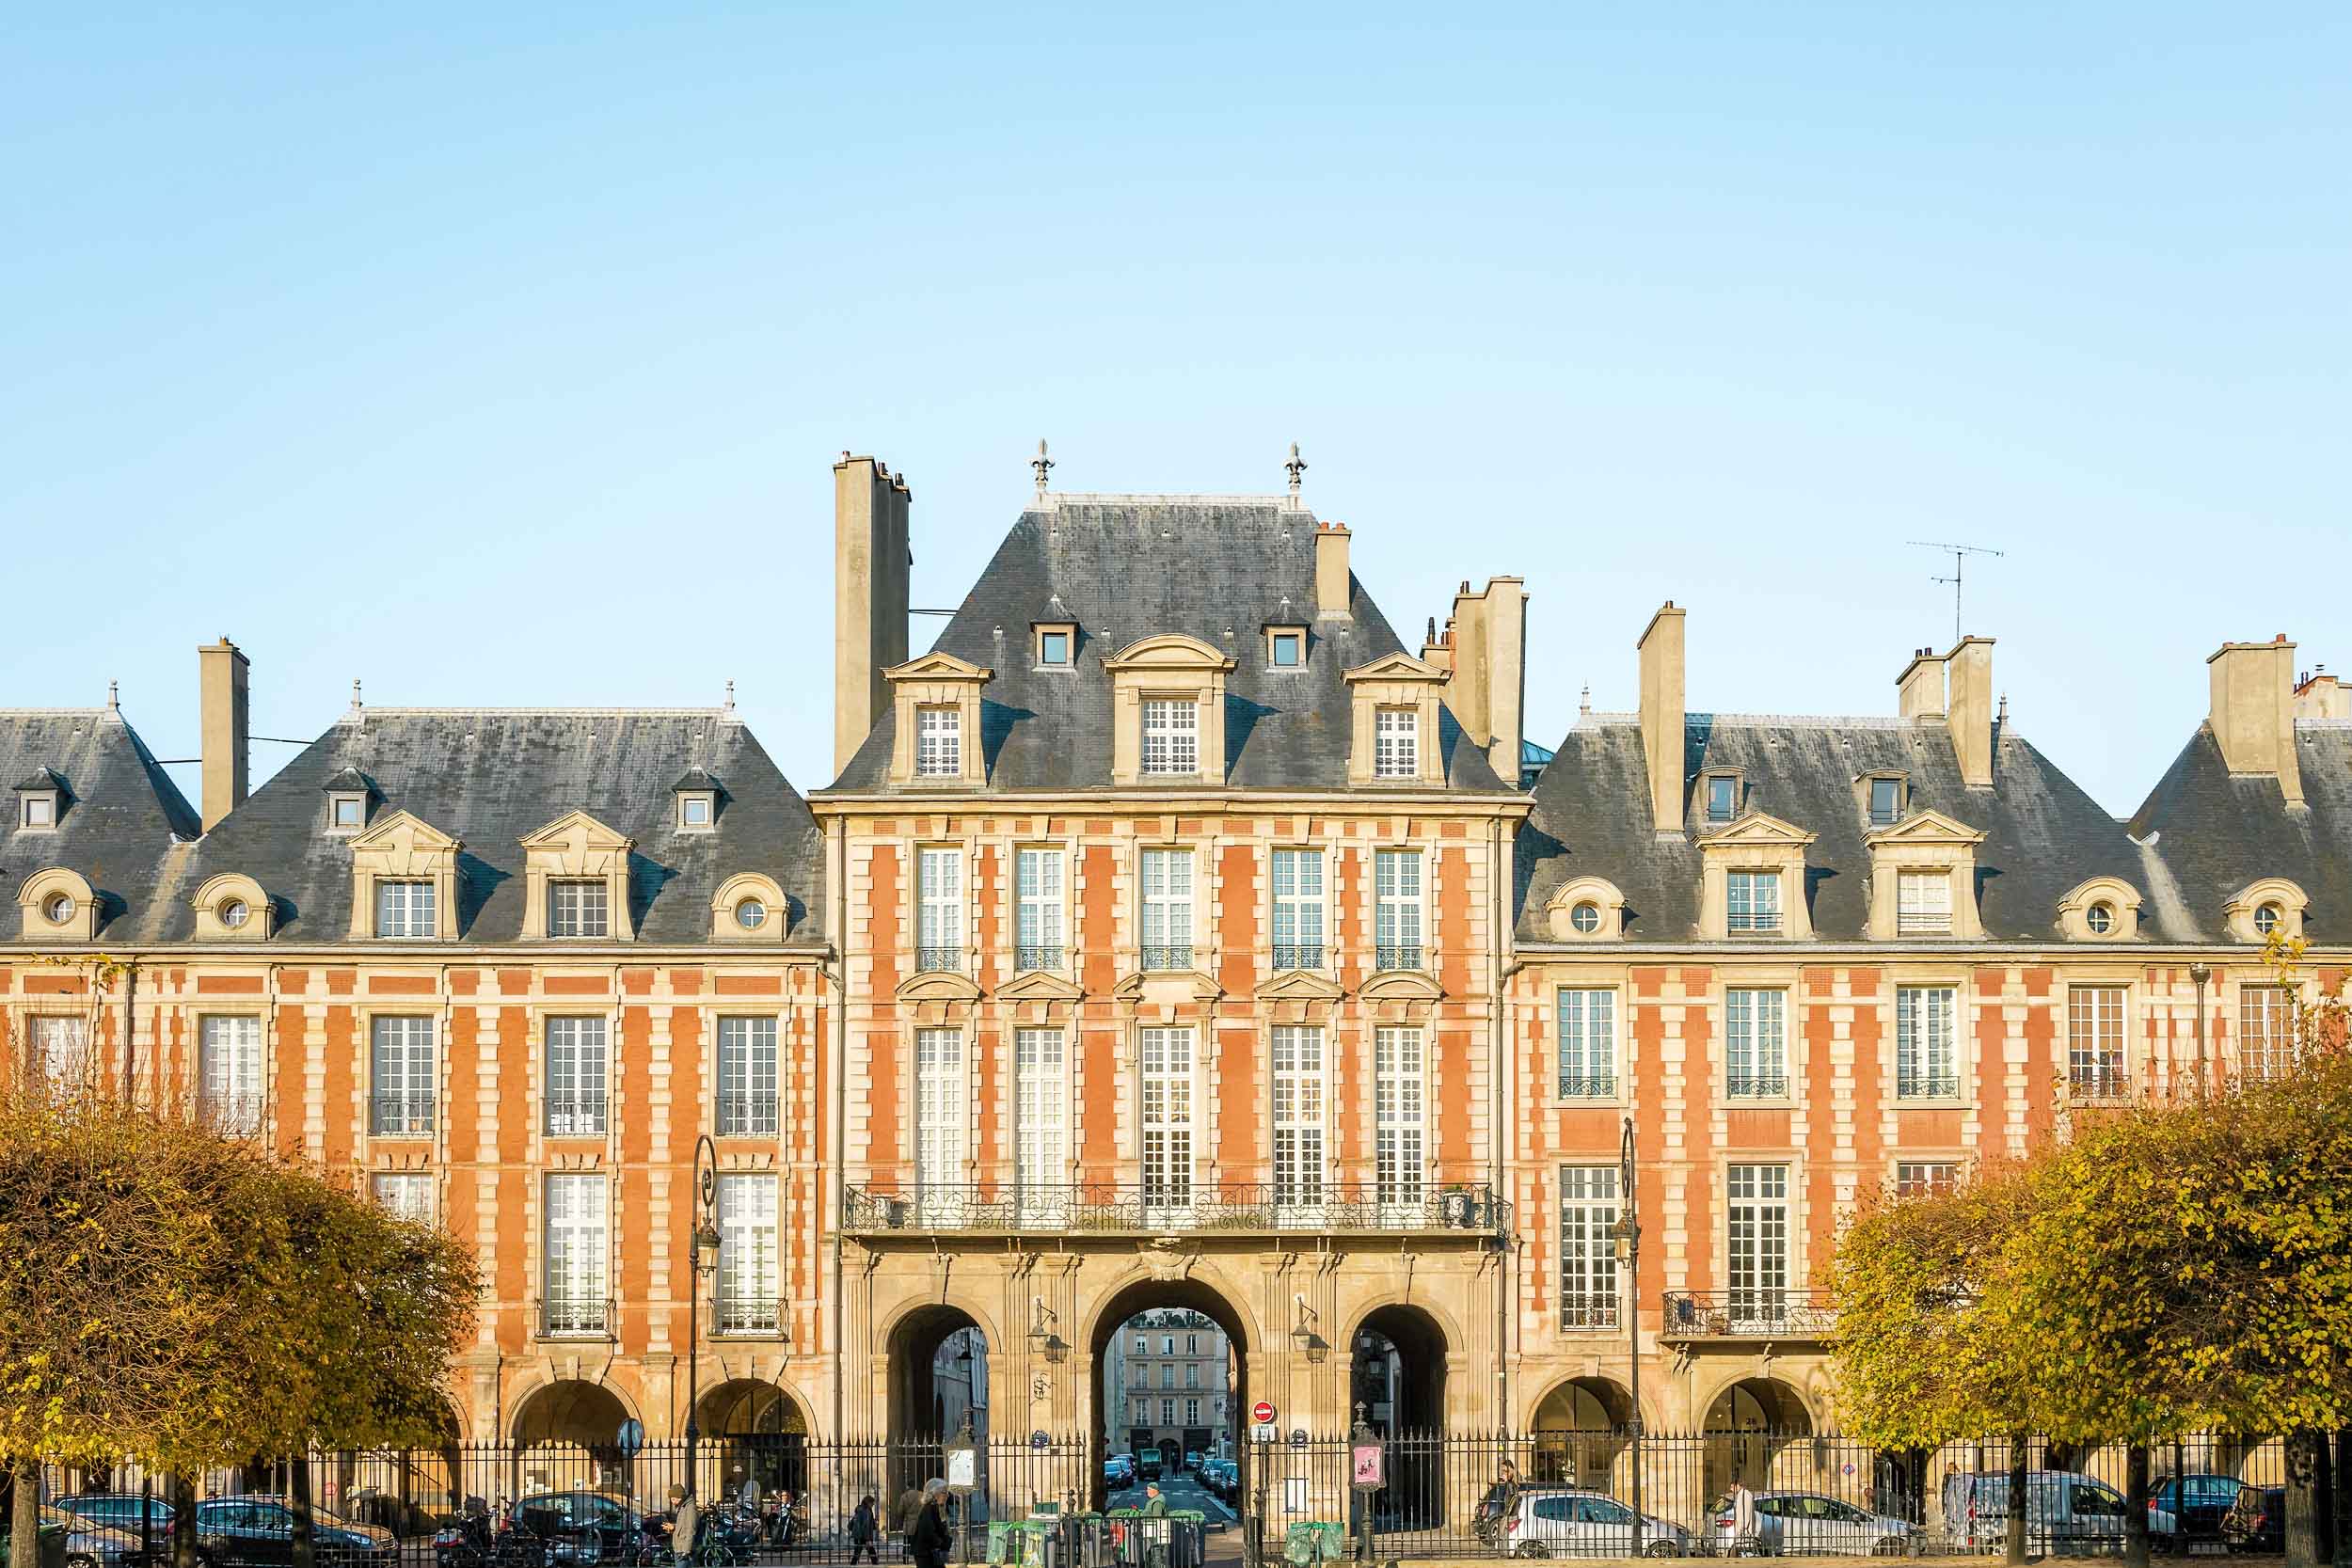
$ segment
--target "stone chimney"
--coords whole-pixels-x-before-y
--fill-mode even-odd
[[[1434,618],[1430,616],[1420,654],[1422,661],[1442,672],[1451,672],[1453,665],[1452,639],[1454,627],[1450,618],[1445,635],[1441,638],[1437,629]]]
[[[2293,684],[2293,644],[2281,634],[2268,643],[2226,643],[2209,658],[2210,696],[2209,725],[2231,774],[2276,777],[2287,804],[2304,801],[2294,729]]]
[[[1467,579],[1461,583],[1449,623],[1453,655],[1447,702],[1466,737],[1486,752],[1498,777],[1514,785],[1518,778],[1524,700],[1525,594],[1522,578],[1503,577],[1491,578],[1483,590],[1473,594]]]
[[[1336,523],[1319,524],[1314,540],[1316,611],[1319,618],[1351,617],[1349,542],[1350,534],[1344,524]]]
[[[2352,689],[2345,688],[2337,676],[2328,672],[2325,665],[2319,665],[2313,672],[2298,678],[2294,693],[2293,715],[2296,719],[2352,720]]]
[[[1905,721],[1914,722],[1926,719],[1942,719],[1946,712],[1946,659],[1924,647],[1917,650],[1899,677],[1899,715]]]
[[[1948,686],[1947,721],[1963,784],[1970,788],[1990,788],[1994,782],[1994,711],[1992,669],[1993,639],[1970,636],[1962,638],[1945,657]]]
[[[836,530],[835,591],[835,776],[845,768],[892,702],[882,670],[907,662],[911,556],[908,515],[911,495],[902,476],[895,479],[876,458],[846,454],[834,465]]]
[[[1637,642],[1640,669],[1639,716],[1656,831],[1680,833],[1684,820],[1685,694],[1685,611],[1668,601],[1654,616]]]
[[[248,659],[225,635],[216,643],[199,646],[199,686],[201,801],[201,826],[207,832],[246,800],[248,792]]]

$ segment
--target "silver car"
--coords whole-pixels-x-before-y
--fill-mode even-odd
[[[1903,1555],[1916,1530],[1908,1521],[1869,1512],[1825,1494],[1778,1491],[1755,1495],[1756,1530],[1752,1539],[1737,1538],[1732,1500],[1727,1495],[1713,1507],[1714,1550],[1722,1556],[1752,1551],[1767,1555]]]
[[[118,1568],[125,1553],[137,1554],[139,1538],[135,1534],[95,1523],[80,1514],[52,1506],[44,1506],[41,1511],[43,1524],[66,1526],[65,1560],[68,1568]]]
[[[1589,1490],[1540,1490],[1521,1494],[1515,1512],[1503,1521],[1502,1547],[1513,1556],[1524,1558],[1574,1557],[1603,1559],[1630,1557],[1633,1553],[1635,1512],[1607,1494]],[[1690,1556],[1692,1539],[1684,1528],[1645,1513],[1642,1550],[1648,1557]]]

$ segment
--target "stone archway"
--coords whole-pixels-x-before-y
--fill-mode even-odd
[[[1418,1307],[1391,1304],[1375,1307],[1360,1319],[1349,1336],[1351,1418],[1357,1411],[1389,1440],[1388,1484],[1373,1500],[1377,1528],[1414,1529],[1439,1528],[1445,1520],[1447,1495],[1445,1477],[1449,1342],[1444,1328],[1429,1311]]]
[[[534,1389],[517,1404],[509,1431],[514,1444],[502,1490],[518,1499],[543,1492],[628,1487],[632,1472],[619,1443],[621,1427],[635,1416],[617,1391],[607,1385],[576,1379],[560,1379]]]
[[[1754,1377],[1737,1380],[1721,1390],[1709,1404],[1703,1423],[1706,1438],[1703,1490],[1708,1500],[1728,1492],[1733,1481],[1742,1481],[1758,1493],[1777,1487],[1810,1487],[1814,1482],[1811,1443],[1814,1423],[1797,1389],[1773,1377]]]
[[[1215,1285],[1198,1277],[1165,1280],[1139,1276],[1113,1289],[1094,1308],[1087,1345],[1093,1377],[1089,1466],[1091,1507],[1101,1510],[1110,1499],[1104,1468],[1109,1453],[1122,1451],[1136,1429],[1118,1419],[1129,1392],[1109,1387],[1112,1338],[1130,1319],[1156,1310],[1198,1313],[1224,1333],[1229,1348],[1224,1430],[1239,1470],[1238,1497],[1248,1497],[1253,1487],[1251,1445],[1240,1440],[1250,1398],[1248,1376],[1249,1356],[1255,1349],[1245,1312]],[[1180,1462],[1184,1444],[1177,1438],[1172,1445]]]
[[[1610,1490],[1621,1457],[1628,1449],[1633,1405],[1629,1390],[1611,1378],[1590,1376],[1568,1379],[1555,1386],[1537,1405],[1533,1423],[1532,1481]]]
[[[697,1423],[702,1438],[716,1457],[716,1483],[722,1497],[739,1497],[748,1482],[762,1499],[784,1491],[799,1496],[808,1491],[808,1418],[800,1402],[778,1385],[756,1379],[737,1379],[706,1390],[696,1408]]]

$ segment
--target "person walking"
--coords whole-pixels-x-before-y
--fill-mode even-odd
[[[1168,1507],[1157,1481],[1146,1484],[1146,1500],[1139,1512],[1140,1519],[1157,1522],[1138,1526],[1144,1549],[1142,1555],[1144,1568],[1166,1568],[1169,1560],[1169,1537],[1172,1526],[1168,1523]]]
[[[1499,1466],[1496,1480],[1481,1499],[1475,1513],[1474,1528],[1480,1539],[1491,1544],[1502,1537],[1505,1523],[1516,1509],[1522,1489],[1515,1464],[1505,1459]]]
[[[1741,1476],[1735,1475],[1730,1497],[1733,1521],[1733,1553],[1739,1555],[1759,1553],[1761,1549],[1759,1535],[1756,1497]]]
[[[917,1568],[944,1568],[954,1541],[946,1515],[946,1485],[944,1480],[932,1479],[924,1489],[921,1504],[908,1537],[908,1549]]]
[[[852,1566],[860,1560],[860,1553],[864,1552],[866,1561],[879,1565],[878,1542],[881,1531],[876,1497],[869,1493],[861,1498],[852,1514],[849,1527],[849,1535],[852,1549],[850,1561]]]
[[[673,1484],[667,1493],[672,1509],[669,1544],[673,1561],[682,1567],[692,1560],[700,1528],[699,1511],[690,1492],[684,1486]]]

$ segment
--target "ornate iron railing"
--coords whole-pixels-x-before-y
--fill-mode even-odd
[[[1423,947],[1416,943],[1404,944],[1381,942],[1375,944],[1375,967],[1378,972],[1422,971],[1425,966]]]
[[[1163,972],[1187,970],[1193,966],[1193,949],[1190,943],[1176,944],[1150,944],[1142,947],[1140,957],[1142,969],[1148,972]]]
[[[1065,967],[1065,950],[1060,944],[1018,944],[1016,950],[1016,969],[1021,972],[1061,972]]]
[[[435,1096],[429,1091],[379,1093],[373,1096],[371,1132],[373,1136],[429,1136],[435,1129]]]
[[[709,1333],[718,1337],[772,1337],[777,1334],[781,1322],[780,1303],[772,1296],[757,1296],[736,1298],[723,1296],[710,1303]]]
[[[915,956],[915,970],[926,973],[961,973],[963,967],[963,953],[961,946],[949,945],[918,945]]]
[[[1787,1339],[1825,1339],[1835,1329],[1836,1314],[1833,1300],[1827,1291],[1783,1289],[1703,1293],[1668,1291],[1663,1298],[1661,1338],[1671,1339],[1766,1338]]]
[[[1788,1079],[1785,1072],[1729,1076],[1726,1081],[1726,1097],[1730,1099],[1765,1099],[1785,1097],[1788,1092]]]
[[[778,1129],[778,1094],[772,1090],[756,1091],[723,1091],[717,1096],[716,1131],[720,1136],[773,1136]]]
[[[1324,948],[1320,942],[1277,942],[1272,948],[1272,968],[1277,971],[1317,970],[1324,965]]]
[[[1359,1232],[1451,1231],[1499,1234],[1508,1229],[1510,1207],[1488,1186],[1404,1189],[1369,1185],[1279,1188],[1270,1183],[1195,1183],[1185,1185],[1085,1183],[1017,1187],[1006,1184],[919,1185],[890,1191],[846,1188],[841,1227],[848,1232],[1119,1233],[1338,1231]]]
[[[547,1296],[539,1300],[537,1318],[540,1337],[550,1338],[605,1338],[610,1337],[613,1321],[612,1303],[609,1300]]]
[[[549,1095],[546,1101],[546,1135],[559,1137],[604,1136],[607,1130],[607,1103],[603,1095]]]
[[[1618,1081],[1614,1075],[1597,1076],[1563,1076],[1558,1082],[1558,1098],[1565,1100],[1601,1099],[1613,1098],[1618,1092]]]

